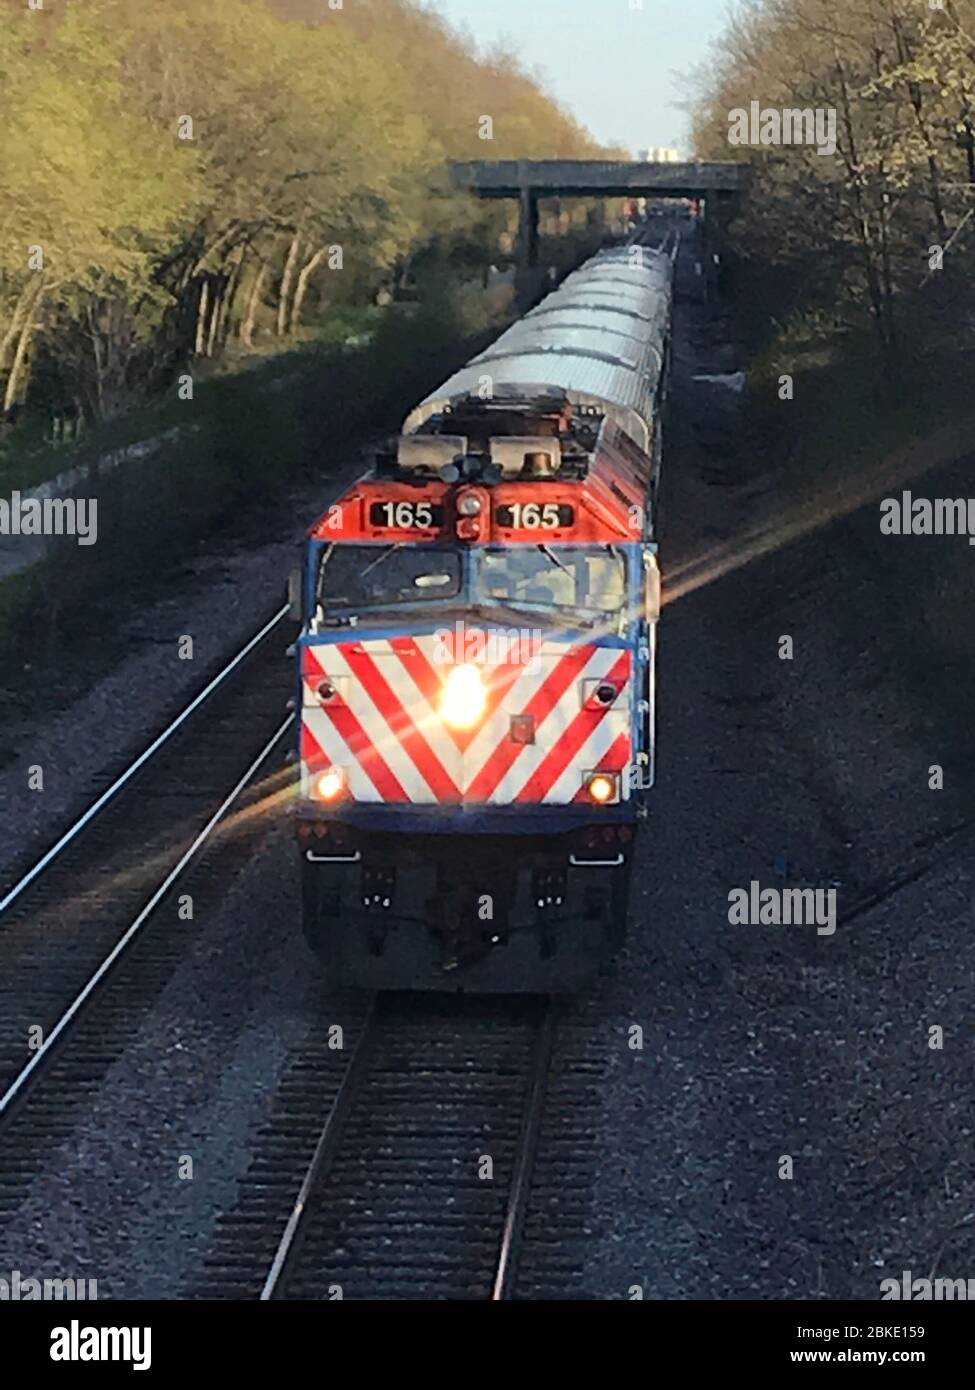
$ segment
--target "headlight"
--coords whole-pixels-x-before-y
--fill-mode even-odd
[[[456,729],[467,729],[473,727],[483,716],[486,706],[486,695],[480,673],[477,667],[470,665],[459,665],[452,669],[444,685],[440,703],[440,716],[447,725]]]
[[[607,804],[618,799],[617,779],[615,775],[606,773],[598,773],[588,776],[586,787],[588,795],[592,801],[598,804]]]
[[[343,793],[346,783],[345,773],[342,768],[332,767],[323,772],[316,775],[313,782],[313,787],[315,799],[326,802],[333,802]]]

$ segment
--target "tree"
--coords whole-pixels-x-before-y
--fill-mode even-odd
[[[338,10],[304,0],[170,0],[48,0],[42,12],[0,0],[0,120],[12,136],[0,167],[0,387],[7,406],[29,394],[32,362],[41,363],[45,391],[75,396],[93,418],[116,413],[136,395],[160,388],[190,357],[215,358],[234,337],[249,348],[262,334],[289,341],[311,309],[351,295],[369,302],[384,281],[399,279],[426,246],[489,263],[511,211],[480,206],[449,190],[443,169],[447,158],[592,153],[592,143],[505,51],[480,56],[432,12],[407,0],[359,0]],[[493,142],[479,139],[485,115],[494,121]]]
[[[754,175],[737,227],[742,253],[790,267],[807,300],[844,306],[852,323],[867,309],[890,381],[897,383],[903,364],[902,305],[928,312],[970,278],[967,238],[975,191],[972,112],[975,44],[970,40],[973,0],[934,11],[898,0],[753,0],[733,18],[713,68],[700,78],[694,125],[698,149],[707,156],[748,158]],[[836,157],[824,157],[808,146],[748,149],[728,145],[728,113],[757,99],[762,107],[809,108],[835,112],[837,127]],[[931,260],[947,247],[953,247],[951,263],[939,282],[931,279]]]

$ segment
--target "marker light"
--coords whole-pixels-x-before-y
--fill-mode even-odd
[[[319,801],[332,802],[344,792],[346,781],[344,772],[342,768],[331,767],[317,776],[314,783],[314,795]]]
[[[468,729],[476,725],[483,715],[486,707],[486,696],[479,669],[473,665],[453,666],[444,685],[440,703],[441,718],[450,727],[457,729]]]
[[[590,799],[598,804],[606,804],[617,799],[617,785],[615,776],[603,773],[598,773],[589,777],[586,785],[586,789]]]

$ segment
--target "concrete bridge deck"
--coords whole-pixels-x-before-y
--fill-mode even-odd
[[[480,197],[518,197],[527,190],[536,196],[609,196],[707,197],[710,193],[735,194],[742,186],[746,167],[736,162],[651,163],[647,162],[588,160],[503,160],[455,162],[450,165],[451,179],[456,187],[468,190]]]
[[[629,196],[704,198],[709,243],[717,240],[719,228],[745,181],[747,166],[734,162],[651,163],[646,161],[554,160],[455,161],[448,166],[452,184],[481,198],[517,198],[520,204],[519,261],[524,270],[537,265],[538,245],[538,202],[541,197],[570,196],[625,197]]]

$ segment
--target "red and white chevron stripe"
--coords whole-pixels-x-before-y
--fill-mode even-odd
[[[488,699],[483,717],[472,730],[449,729],[438,713],[441,690],[451,668],[433,660],[437,646],[433,636],[357,640],[302,648],[303,700],[301,742],[303,785],[323,766],[346,768],[349,795],[358,802],[425,804],[566,804],[583,797],[583,774],[597,769],[621,773],[631,760],[632,653],[603,647],[544,642],[528,664],[502,664],[480,668]],[[587,698],[593,681],[612,680],[621,691],[608,709]],[[513,741],[511,721],[516,714],[533,717],[534,744]],[[327,677],[335,683],[339,697],[323,702],[317,689]],[[621,797],[628,797],[627,778],[621,777]]]

